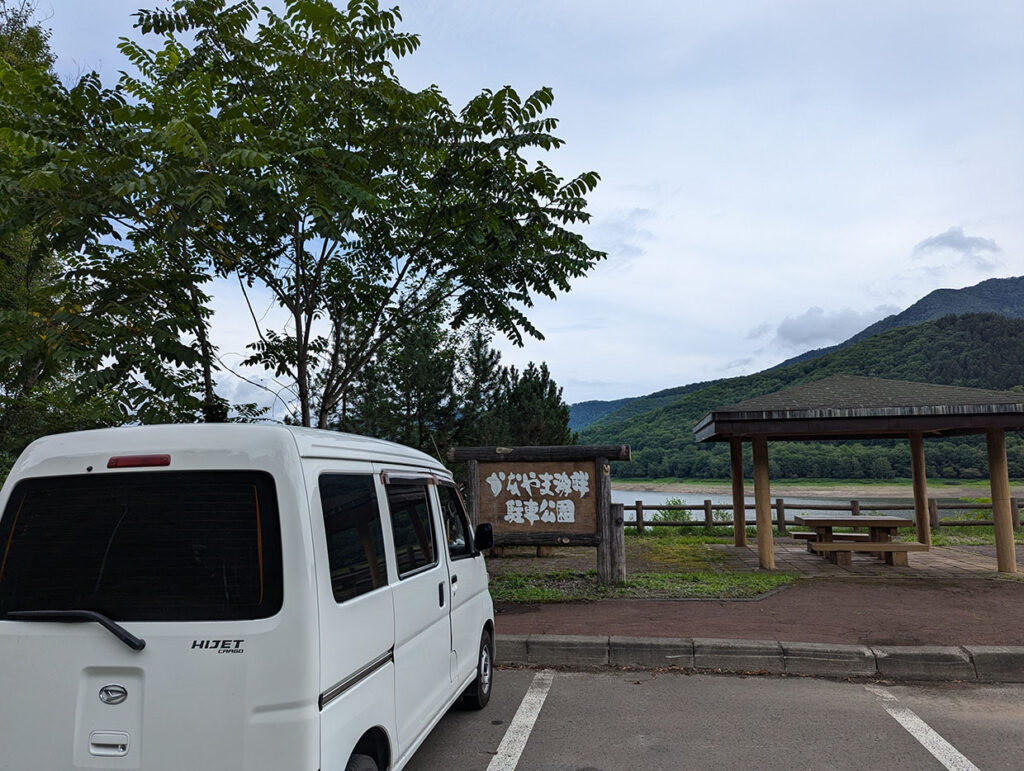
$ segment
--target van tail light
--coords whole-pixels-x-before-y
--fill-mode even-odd
[[[107,469],[120,468],[153,467],[170,466],[170,454],[151,454],[146,455],[113,456],[109,459],[107,465]]]

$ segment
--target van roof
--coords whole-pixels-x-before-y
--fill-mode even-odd
[[[427,467],[446,473],[445,467],[436,459],[420,451],[395,443],[374,438],[328,430],[273,424],[208,424],[169,424],[107,428],[52,435],[37,440],[24,452],[26,456],[80,455],[84,452],[157,452],[163,447],[219,450],[240,448],[248,452],[282,446],[289,438],[301,457],[314,457],[389,462]]]

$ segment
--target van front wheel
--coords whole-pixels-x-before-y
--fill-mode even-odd
[[[468,708],[478,710],[484,708],[490,699],[493,673],[493,657],[494,651],[493,642],[490,632],[485,629],[482,633],[477,668],[477,674],[475,679],[467,688],[462,697],[463,703]]]
[[[379,771],[377,763],[369,756],[361,754],[353,754],[350,758],[346,766],[345,771]]]

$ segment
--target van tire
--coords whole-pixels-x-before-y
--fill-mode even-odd
[[[353,754],[350,758],[345,768],[345,771],[379,771],[379,767],[373,758],[369,756],[361,754]]]
[[[492,687],[494,650],[493,642],[490,632],[485,629],[482,633],[479,654],[477,660],[477,675],[473,682],[467,687],[462,696],[462,702],[465,707],[476,710],[483,709],[489,701]]]

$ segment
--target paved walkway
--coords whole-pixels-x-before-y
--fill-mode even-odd
[[[759,671],[919,679],[1024,681],[1024,548],[1018,547],[1019,575],[998,574],[994,546],[933,547],[928,551],[909,554],[909,566],[890,566],[869,554],[854,554],[851,566],[840,566],[806,550],[806,543],[788,538],[775,539],[776,567],[808,578],[753,600],[610,600],[589,603],[501,605],[496,620],[499,662],[544,665],[612,664],[691,667],[729,671]],[[759,571],[756,540],[741,548],[719,543],[710,546],[723,556],[722,569]]]
[[[932,547],[926,552],[913,552],[908,555],[908,566],[891,566],[870,554],[853,554],[851,566],[842,566],[828,562],[823,556],[807,551],[805,542],[787,538],[776,538],[774,548],[777,569],[799,573],[803,577],[896,576],[943,579],[993,576],[998,573],[994,546],[976,546]],[[739,548],[725,544],[716,544],[712,547],[726,556],[725,567],[730,570],[743,571],[756,571],[759,566],[756,540],[749,538],[747,546]],[[1024,546],[1018,544],[1016,552],[1019,573],[1024,576]]]

